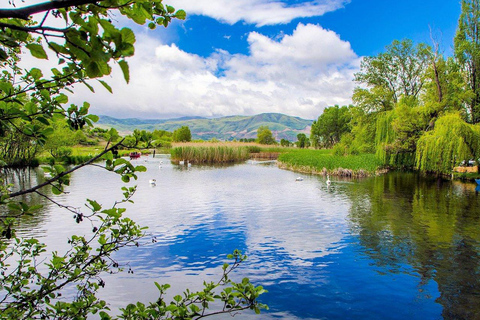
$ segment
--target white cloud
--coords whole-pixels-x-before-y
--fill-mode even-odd
[[[111,79],[105,79],[113,87],[114,95],[109,94],[100,86],[95,95],[90,95],[85,88],[78,87],[73,98],[77,104],[86,99],[92,103],[92,112],[98,114],[106,114],[119,117],[166,117],[187,115],[216,116],[239,114],[255,114],[265,112],[278,112],[312,119],[317,117],[326,106],[337,104],[349,104],[353,85],[353,73],[358,69],[359,59],[352,50],[348,42],[342,41],[334,32],[326,30],[317,25],[309,25],[299,24],[293,34],[284,36],[278,40],[273,40],[261,34],[254,32],[248,36],[250,55],[232,54],[220,50],[206,59],[180,50],[175,44],[167,45],[145,35],[139,35],[135,56],[129,60],[131,81],[129,85],[125,84],[119,68],[115,68]]]
[[[289,4],[284,1],[266,0],[168,0],[168,3],[177,8],[186,10],[188,14],[205,15],[226,23],[233,24],[239,21],[244,21],[250,24],[255,24],[259,26],[287,23],[296,18],[302,18],[320,16],[328,12],[336,10],[344,6],[350,0],[320,0],[310,1],[294,4]]]

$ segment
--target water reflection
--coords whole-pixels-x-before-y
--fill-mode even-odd
[[[263,314],[261,319],[439,319],[472,319],[478,315],[479,271],[479,197],[474,185],[426,179],[413,174],[398,173],[361,180],[332,179],[332,184],[328,187],[323,177],[303,175],[303,182],[295,181],[299,174],[278,169],[275,165],[251,163],[217,167],[182,166],[172,165],[166,156],[135,161],[148,167],[147,173],[139,175],[134,203],[128,206],[127,214],[142,225],[148,226],[149,235],[141,247],[121,250],[116,258],[132,267],[135,273],[106,276],[107,287],[100,294],[112,303],[111,308],[122,307],[133,299],[148,302],[157,298],[153,281],[172,284],[171,295],[180,294],[184,288],[199,289],[204,281],[217,281],[226,255],[237,248],[248,254],[250,258],[234,276],[237,280],[246,276],[270,290],[261,300],[270,306],[270,311]],[[95,167],[87,167],[72,175],[69,194],[56,198],[62,203],[82,208],[86,198],[95,199],[106,206],[121,198],[120,179],[115,175]],[[54,205],[46,204],[44,211],[37,216],[34,224],[25,223],[25,233],[42,234],[43,240],[60,252],[72,230],[80,234],[90,228],[88,224],[77,226],[71,216]],[[253,319],[251,313],[243,313],[235,319]],[[30,173],[30,180],[42,179],[36,173]],[[153,188],[149,182],[150,178],[157,181]]]
[[[433,279],[437,284],[440,295],[435,301],[443,306],[442,316],[446,319],[474,319],[480,315],[480,279],[476,276],[479,272],[480,209],[480,201],[474,185],[448,181],[423,179],[413,174],[390,174],[367,181],[351,195],[353,200],[350,216],[353,230],[359,234],[361,243],[368,249],[364,252],[378,264],[391,272],[406,272],[404,265],[412,266],[414,272],[419,274],[419,288]]]

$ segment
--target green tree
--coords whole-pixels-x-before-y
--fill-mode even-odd
[[[343,134],[350,132],[350,128],[349,124],[351,119],[350,107],[344,106],[342,107],[336,106],[326,108],[316,121],[313,122],[311,130],[310,139],[315,147],[325,147],[330,148],[340,141]]]
[[[173,141],[178,142],[190,142],[192,137],[190,129],[188,126],[183,126],[173,131]]]
[[[76,133],[77,131],[72,130],[72,129],[66,121],[56,121],[52,123],[52,129],[51,138],[46,140],[46,142],[44,145],[44,149],[50,153],[52,157],[57,158],[61,157],[65,155],[65,147],[70,147],[75,145],[79,143],[78,136]]]
[[[296,144],[298,148],[306,148],[310,146],[310,142],[307,137],[304,133],[301,133],[297,135],[297,140]]]
[[[353,99],[357,106],[364,108],[368,111],[387,111],[392,109],[399,100],[401,96],[417,98],[421,92],[423,88],[425,80],[424,74],[430,59],[431,49],[424,44],[418,44],[414,46],[412,40],[407,39],[400,41],[396,40],[390,45],[386,47],[386,51],[376,56],[366,57],[361,61],[360,72],[355,74],[355,81],[367,86],[367,88],[356,88],[354,92]]]
[[[257,143],[269,145],[275,144],[276,142],[271,131],[268,127],[269,126],[260,126],[257,130],[257,140],[256,138]]]
[[[292,143],[288,140],[282,138],[280,142],[280,145],[284,147],[289,147],[291,144]],[[242,140],[241,138],[240,142]]]
[[[468,103],[470,120],[472,124],[480,122],[480,31],[480,2],[477,0],[461,0],[462,10],[459,18],[457,31],[454,40],[454,50],[456,58],[464,70],[468,87],[474,94],[472,98]]]
[[[480,158],[480,126],[466,123],[458,114],[448,114],[438,119],[435,129],[426,133],[419,139],[416,154],[416,168],[425,172],[433,172],[437,173],[450,174],[454,166],[458,165],[462,160],[476,159]]]
[[[73,86],[82,84],[93,90],[90,81],[97,81],[108,91],[112,91],[109,85],[99,78],[111,74],[113,65],[119,66],[127,83],[130,77],[126,59],[134,54],[135,34],[129,29],[116,27],[112,21],[113,11],[138,24],[147,24],[150,29],[168,25],[173,18],[185,19],[185,12],[163,4],[161,0],[66,0],[51,1],[20,7],[16,1],[10,1],[10,8],[0,10],[0,141],[2,146],[18,146],[31,149],[21,153],[19,159],[24,161],[29,159],[37,147],[45,144],[51,136],[53,124],[59,121],[65,122],[76,131],[95,122],[99,118],[88,113],[89,104],[85,103],[81,106],[69,105],[65,91],[73,91]],[[0,314],[3,319],[83,319],[98,313],[102,319],[111,319],[107,302],[97,298],[96,293],[104,284],[101,274],[120,272],[122,267],[111,255],[123,247],[135,245],[144,234],[144,228],[122,214],[126,211],[120,206],[131,201],[136,187],[123,187],[123,199],[114,203],[111,207],[105,207],[94,200],[86,199],[86,209],[80,210],[59,203],[43,193],[42,187],[49,186],[54,194],[62,194],[72,172],[103,158],[106,170],[117,173],[125,183],[136,178],[137,172],[145,171],[145,167],[133,165],[124,159],[113,159],[113,153],[121,142],[114,145],[108,143],[104,150],[84,163],[70,169],[57,165],[44,169],[53,176],[44,183],[28,189],[11,192],[5,187],[1,188],[0,203],[9,207],[9,213],[0,215]],[[246,279],[239,283],[232,282],[227,275],[246,258],[236,250],[232,256],[234,263],[223,267],[223,275],[218,283],[205,283],[204,289],[199,292],[186,291],[184,296],[175,297],[175,303],[168,304],[163,300],[167,285],[158,285],[160,299],[150,305],[132,304],[123,309],[120,317],[138,319],[148,317],[160,319],[202,318],[210,312],[206,310],[211,301],[217,301],[225,307],[216,313],[232,312],[249,308],[259,312],[260,305],[256,299],[265,290],[254,286]],[[15,227],[22,216],[35,214],[40,208],[19,200],[29,193],[36,193],[71,213],[78,224],[87,221],[92,231],[70,236],[68,242],[70,249],[66,252],[51,252],[38,239],[24,238],[16,234]],[[22,50],[39,59],[57,59],[58,67],[51,70],[52,76],[45,77],[39,68],[21,69],[18,64]],[[68,299],[64,292],[66,287],[77,288],[78,292]],[[16,158],[7,151],[2,154],[4,160]],[[222,285],[228,286],[223,291],[214,293]]]
[[[133,146],[134,147],[139,146],[137,145],[141,142],[142,138],[142,135],[140,130],[138,129],[134,129],[134,130],[131,136],[134,138],[135,142]]]
[[[141,133],[141,141],[145,143],[145,148],[151,148],[154,140],[153,135],[153,133],[145,130],[142,130]]]

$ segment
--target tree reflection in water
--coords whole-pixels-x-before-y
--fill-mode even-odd
[[[421,293],[423,285],[432,279],[437,283],[440,295],[436,301],[443,306],[443,318],[448,319],[480,319],[480,247],[480,195],[475,190],[475,185],[448,181],[426,179],[414,174],[392,173],[371,179],[355,186],[358,190],[350,193],[353,202],[350,213],[353,233],[358,234],[362,245],[367,249],[365,253],[372,258],[378,266],[393,272],[403,272],[402,264],[411,265],[420,276],[419,291]]]

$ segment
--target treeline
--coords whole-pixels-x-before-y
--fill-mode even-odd
[[[353,105],[340,107],[336,106],[326,108],[324,112],[312,126],[310,138],[312,145],[318,148],[333,148],[337,155],[373,153],[381,160],[384,166],[396,168],[411,168],[426,172],[443,173],[450,173],[453,167],[469,160],[479,161],[480,155],[480,40],[480,2],[471,0],[463,0],[457,32],[454,39],[454,57],[446,57],[441,53],[440,44],[434,41],[431,46],[423,43],[415,44],[410,40],[396,40],[381,53],[376,56],[367,57],[362,60],[359,72],[355,74],[355,80],[359,85],[353,92]]]

